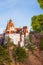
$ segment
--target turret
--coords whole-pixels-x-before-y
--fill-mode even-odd
[[[5,32],[7,34],[13,34],[17,31],[16,30],[13,23],[11,19],[10,19],[8,23],[7,24]]]

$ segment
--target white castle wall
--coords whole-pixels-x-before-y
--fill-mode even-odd
[[[6,36],[9,36],[12,40],[15,45],[18,45],[18,43],[20,40],[20,34],[6,34]]]
[[[24,35],[21,35],[22,42],[21,40],[20,45],[22,48],[24,45]]]
[[[22,41],[20,41],[20,34],[14,33],[16,34],[6,34],[5,37],[8,36],[10,37],[15,45],[18,45],[18,42],[20,42],[20,44],[21,47],[24,46],[24,35],[21,35],[21,37]],[[28,35],[29,34],[26,34],[26,38]]]

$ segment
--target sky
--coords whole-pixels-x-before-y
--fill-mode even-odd
[[[19,27],[28,26],[29,31],[31,28],[31,17],[35,15],[38,15],[43,13],[43,10],[41,10],[38,3],[37,4],[37,0],[0,0],[0,34],[3,33],[3,32],[6,28],[7,22],[8,24],[9,19],[12,19],[13,22],[15,27]]]

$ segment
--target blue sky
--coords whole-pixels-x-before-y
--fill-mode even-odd
[[[26,25],[28,26],[28,27],[30,31],[31,25],[31,17],[35,15],[38,15],[43,13],[43,10],[41,10],[37,2],[37,0],[0,0],[0,33],[2,33],[6,27],[7,23],[9,20],[10,19],[12,19],[15,26],[16,27],[22,27]]]

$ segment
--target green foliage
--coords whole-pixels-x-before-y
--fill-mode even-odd
[[[35,49],[35,48],[31,40],[31,36],[30,33],[27,37],[26,41],[27,41],[25,44],[25,48],[29,49],[33,54]]]
[[[42,50],[43,50],[43,35],[40,39],[39,49]]]
[[[32,44],[31,34],[29,34],[29,40]]]
[[[33,30],[39,32],[41,32],[43,29],[43,14],[37,16],[33,16],[31,20],[32,20],[32,21],[31,25]]]
[[[28,43],[26,47],[28,49],[33,53],[34,53],[35,48],[33,44],[32,43],[30,44]]]
[[[34,53],[35,47],[34,46],[30,44],[29,47],[28,47],[31,52]]]
[[[3,59],[4,51],[4,50],[2,46],[0,46],[0,64],[3,62],[4,58]]]
[[[8,37],[10,36],[6,37],[5,44],[6,48],[8,48],[12,46],[13,44],[13,42],[12,42],[10,37]]]
[[[13,49],[13,55],[16,61],[21,62],[25,61],[27,57],[27,53],[26,53],[25,49],[19,46],[18,47]]]
[[[41,34],[43,34],[43,30],[42,29]]]
[[[41,9],[43,9],[43,0],[37,0]]]
[[[0,47],[0,64],[4,62],[5,60],[8,64],[10,60],[9,56],[9,54],[1,45]]]

